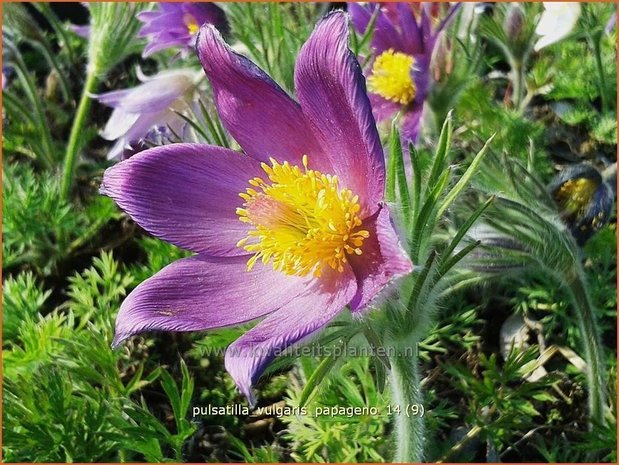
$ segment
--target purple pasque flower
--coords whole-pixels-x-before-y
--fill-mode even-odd
[[[348,6],[354,28],[360,33],[364,33],[370,23],[372,15],[376,14],[375,27],[370,45],[373,56],[366,74],[370,100],[377,121],[389,120],[398,112],[402,112],[401,133],[403,139],[416,142],[420,131],[420,125],[424,102],[430,86],[431,77],[430,66],[435,47],[440,34],[455,12],[458,5],[451,6],[442,20],[436,20],[441,6],[435,3],[370,3],[363,5],[349,1]]]
[[[408,274],[413,266],[400,244],[383,198],[385,177],[384,156],[359,65],[348,46],[347,16],[341,10],[322,18],[301,50],[295,67],[296,102],[259,67],[230,48],[212,25],[202,27],[197,44],[198,54],[213,89],[215,103],[224,126],[244,150],[245,154],[210,145],[175,144],[149,149],[105,171],[101,192],[113,198],[137,223],[156,236],[198,254],[171,264],[138,286],[123,302],[116,323],[115,346],[133,334],[148,330],[191,331],[225,327],[265,318],[228,348],[224,364],[242,393],[253,403],[251,386],[268,363],[283,349],[319,331],[348,306],[353,314],[360,315],[393,279]]]
[[[143,57],[147,57],[158,51],[173,47],[180,47],[182,51],[186,52],[194,47],[197,34],[201,26],[206,23],[212,24],[225,34],[229,32],[229,25],[224,11],[213,2],[184,2],[178,3],[158,2],[159,9],[141,12],[136,16],[144,24],[138,33],[138,37],[148,37],[148,43],[143,52]]]
[[[155,128],[168,127],[179,135],[186,122],[177,114],[187,109],[192,102],[201,74],[192,69],[177,69],[162,72],[150,77],[138,74],[143,83],[133,88],[113,91],[95,96],[98,101],[114,109],[101,135],[105,139],[117,142],[108,153],[108,159],[119,159],[126,149],[133,150],[140,145],[141,141]]]

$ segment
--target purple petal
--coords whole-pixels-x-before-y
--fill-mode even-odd
[[[422,55],[415,56],[415,61],[411,70],[411,77],[415,84],[416,90],[414,103],[419,104],[423,104],[429,89],[431,71],[430,73],[430,65],[431,55],[424,54]]]
[[[432,41],[433,36],[431,15],[431,11],[432,5],[428,4],[422,4],[420,10],[420,30],[424,45],[424,53],[431,54],[432,50],[428,46]]]
[[[388,100],[384,98],[377,94],[369,93],[368,95],[370,100],[374,116],[377,122],[380,122],[391,119],[397,112],[401,110],[402,106],[401,104]]]
[[[184,4],[184,10],[192,15],[197,21],[198,25],[202,25],[205,23],[209,23],[216,27],[222,34],[226,35],[231,30],[224,10],[212,2],[194,2]]]
[[[341,274],[332,270],[325,273],[320,280],[315,280],[302,294],[297,296],[230,345],[226,352],[225,361],[226,369],[235,381],[241,393],[247,397],[251,405],[256,404],[251,387],[269,362],[284,349],[323,328],[339,313],[355,294],[356,288],[355,279],[348,266]]]
[[[147,11],[142,11],[137,14],[136,17],[138,20],[144,23],[149,22],[158,17],[162,14],[162,12],[157,10],[149,10]]]
[[[352,25],[356,31],[360,34],[364,34],[366,31],[370,21],[372,14],[368,6],[361,5],[355,2],[347,2],[347,10],[350,16]]]
[[[138,113],[129,113],[120,108],[116,108],[112,113],[105,127],[101,133],[101,137],[107,140],[114,140],[126,134],[129,128],[136,123],[140,116]]]
[[[423,52],[420,33],[410,3],[388,3],[384,4],[370,3],[363,6],[353,2],[348,2],[348,11],[351,16],[351,22],[358,33],[365,33],[372,15],[376,12],[377,16],[371,42],[374,53],[378,55],[389,49],[410,54]]]
[[[145,47],[142,53],[142,58],[147,58],[157,52],[168,48],[177,47],[182,47],[186,46],[188,36],[179,38],[175,36],[163,37],[165,36],[161,34],[150,41]]]
[[[405,42],[393,21],[389,17],[382,7],[378,14],[375,24],[375,29],[373,34],[371,43],[376,55],[379,55],[385,51],[391,49],[402,52],[409,53],[408,50],[409,44]]]
[[[404,3],[397,3],[398,18],[400,26],[403,42],[407,44],[406,50],[402,50],[413,55],[419,54],[424,52],[424,45],[422,39],[421,32],[418,26],[417,22],[410,4]]]
[[[361,256],[351,255],[349,260],[357,279],[358,291],[350,303],[351,312],[358,312],[366,308],[392,280],[410,273],[412,269],[412,264],[407,254],[401,246],[390,217],[388,208],[384,205],[375,218],[367,221],[372,221],[371,225],[363,226],[370,231],[370,237],[364,240]]]
[[[233,256],[247,253],[235,244],[246,235],[249,228],[248,224],[240,221],[235,211],[243,202],[239,194],[249,187],[248,180],[264,174],[258,162],[242,154],[218,147],[198,144],[172,144],[147,150],[106,170],[100,192],[112,198],[141,226],[152,234],[178,246],[196,252],[219,256]]]
[[[69,28],[77,35],[83,38],[87,39],[90,37],[90,33],[91,29],[90,25],[70,25]]]
[[[107,156],[107,160],[117,160],[122,159],[125,151],[130,149],[130,141],[125,137],[121,137],[117,139],[117,140],[110,150],[108,151]]]
[[[348,33],[347,16],[342,12],[334,12],[322,19],[300,51],[295,70],[295,86],[304,113],[311,122],[317,138],[331,159],[335,173],[340,179],[342,185],[359,195],[362,217],[367,217],[376,211],[383,197],[385,173],[384,156],[360,67],[347,45]]]
[[[244,323],[263,316],[282,307],[306,289],[307,279],[287,276],[259,263],[250,271],[246,270],[247,257],[211,257],[198,255],[176,261],[142,283],[124,300],[116,320],[116,329],[113,343],[114,347],[132,335],[149,330],[176,331],[199,331]]]
[[[614,29],[615,29],[616,25],[617,16],[616,12],[613,12],[613,13],[609,19],[604,29],[605,33],[608,34]]]
[[[111,123],[114,122],[114,128],[120,132],[114,137],[108,137],[115,134],[111,132],[102,131],[101,136],[108,140],[114,140],[117,138],[125,139],[125,145],[138,141],[146,136],[150,130],[156,127],[166,127],[168,126],[178,128],[179,123],[185,123],[177,114],[172,111],[164,111],[157,113],[148,113],[140,115],[134,121],[130,124],[123,127],[119,119],[114,119],[114,114],[105,129],[108,130]],[[116,158],[119,152],[114,153],[108,152],[108,159]]]
[[[160,2],[157,4],[161,12],[173,12],[175,11],[180,13],[182,10],[184,3],[178,2]]]
[[[132,90],[133,89],[125,89],[121,90],[117,90],[109,92],[92,96],[95,98],[101,103],[109,107],[114,108],[118,107],[123,100],[126,99]]]
[[[300,108],[268,75],[248,59],[234,52],[223,40],[220,33],[212,26],[208,25],[202,28],[198,38],[197,49],[200,60],[213,89],[216,107],[225,127],[247,153],[255,159],[268,162],[270,156],[280,161],[287,160],[296,165],[301,165],[302,155],[307,154],[310,161],[311,168],[326,172],[332,171],[331,165],[327,161],[318,145]]]
[[[188,29],[183,20],[182,12],[171,12],[167,13],[161,13],[155,16],[151,16],[148,21],[140,30],[137,37],[144,37],[150,34],[156,34],[163,31],[172,30],[189,35]],[[144,16],[137,19],[143,20]]]
[[[147,81],[133,88],[128,90],[121,100],[117,100],[115,106],[131,113],[156,112],[169,108],[173,102],[184,97],[194,86],[195,71],[186,69],[168,71],[157,74]],[[117,99],[119,95],[113,95],[112,100]]]
[[[407,142],[413,142],[413,145],[417,143],[420,134],[421,126],[421,119],[423,108],[423,101],[420,105],[414,104],[411,109],[402,116],[402,120],[400,130],[402,142],[406,145]]]

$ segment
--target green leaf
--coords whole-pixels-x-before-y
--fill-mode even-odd
[[[316,369],[311,374],[300,396],[299,405],[301,407],[305,406],[314,392],[335,365],[337,361],[345,352],[343,349],[348,342],[351,336],[347,339],[341,339],[336,345],[330,356],[324,358]]]
[[[485,144],[475,157],[467,169],[455,185],[447,195],[438,210],[437,216],[442,216],[443,214],[451,204],[468,184],[470,179],[477,170],[480,164],[485,156],[494,137],[494,134]]]
[[[441,263],[444,263],[448,259],[469,230],[484,212],[495,200],[495,196],[492,196],[472,213],[462,226],[461,225],[456,234],[448,246],[441,255]]]
[[[432,167],[427,183],[427,189],[432,189],[435,184],[438,181],[439,177],[445,168],[445,164],[451,144],[452,126],[452,113],[450,110],[443,124],[439,138],[439,140]]]
[[[412,188],[411,211],[410,215],[411,221],[414,225],[419,214],[419,206],[421,202],[421,188],[422,170],[419,155],[412,143],[409,143],[409,155],[413,173]]]

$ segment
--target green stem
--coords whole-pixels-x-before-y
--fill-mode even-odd
[[[390,357],[391,369],[391,375],[392,405],[394,418],[396,439],[395,443],[396,447],[394,462],[400,463],[415,462],[421,462],[424,457],[424,441],[425,423],[422,414],[413,415],[411,406],[423,406],[417,362],[417,340],[409,340],[406,347],[397,347],[395,356]],[[413,357],[408,353],[412,347]]]
[[[595,316],[595,310],[585,284],[581,270],[575,277],[568,282],[568,289],[574,305],[578,324],[584,348],[585,359],[587,363],[586,372],[588,387],[590,421],[600,425],[604,424],[604,418],[606,406],[606,394],[603,370],[603,359],[600,346],[599,331]]]
[[[97,73],[95,67],[89,67],[86,80],[71,131],[65,155],[64,165],[62,178],[61,195],[64,200],[68,199],[71,189],[78,152],[80,148],[85,125],[88,119],[91,102],[91,94],[94,93],[97,83]]]
[[[511,67],[511,79],[513,88],[512,91],[512,100],[515,110],[521,111],[522,103],[524,98],[524,94],[526,87],[526,78],[524,72],[524,67],[522,62],[513,58],[510,63]]]
[[[590,43],[594,54],[596,65],[598,77],[598,83],[599,89],[602,105],[602,113],[606,113],[608,110],[608,102],[606,88],[606,82],[604,69],[602,60],[601,55],[600,38],[590,37]]]

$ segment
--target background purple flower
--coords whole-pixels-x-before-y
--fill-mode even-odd
[[[90,25],[70,25],[69,28],[77,35],[83,38],[88,39],[90,35],[91,28]]]
[[[224,11],[214,3],[206,2],[188,3],[190,2],[177,3],[159,2],[157,10],[140,12],[136,17],[145,24],[138,33],[138,37],[148,37],[148,43],[143,52],[143,56],[147,57],[158,51],[173,47],[178,47],[185,52],[195,46],[196,36],[201,26],[206,23],[212,24],[224,34],[228,33],[229,25]]]
[[[605,33],[609,34],[616,28],[616,24],[617,14],[613,13],[609,19],[604,29]]]
[[[119,158],[127,150],[134,154],[137,148],[143,147],[143,139],[155,129],[164,130],[168,127],[179,135],[186,122],[176,113],[187,109],[192,101],[199,77],[196,71],[188,69],[169,70],[150,77],[140,76],[144,82],[133,88],[113,91],[95,96],[100,102],[114,109],[101,135],[105,139],[116,142],[108,154],[109,159]]]
[[[212,329],[265,318],[228,348],[224,364],[242,393],[253,403],[251,386],[276,353],[324,328],[347,304],[353,313],[361,313],[393,279],[411,272],[412,264],[400,245],[383,198],[385,177],[384,155],[358,63],[347,45],[348,28],[345,14],[337,11],[320,21],[299,54],[295,70],[295,85],[300,104],[293,100],[268,75],[248,59],[233,52],[211,25],[203,26],[198,41],[198,55],[212,86],[216,105],[223,124],[243,149],[245,154],[218,147],[194,144],[175,144],[149,149],[105,171],[101,192],[111,197],[139,224],[154,235],[198,254],[175,262],[138,286],[125,300],[117,317],[115,344],[138,332],[149,330],[184,331]],[[297,243],[315,245],[296,248]]]
[[[376,14],[375,27],[370,45],[373,56],[366,73],[370,98],[376,121],[390,120],[397,112],[402,111],[401,134],[403,139],[416,142],[420,131],[420,123],[425,99],[429,89],[431,76],[430,65],[438,37],[457,9],[457,5],[450,8],[442,20],[436,19],[441,8],[440,4],[424,3],[420,4],[406,3],[370,3],[363,5],[350,2],[348,6],[354,28],[360,33],[365,32],[374,13]]]
[[[9,83],[10,77],[11,77],[13,73],[13,69],[9,66],[2,66],[2,90],[6,89]]]

